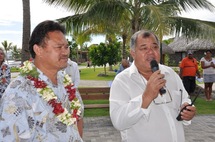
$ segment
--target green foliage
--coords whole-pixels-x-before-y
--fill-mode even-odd
[[[198,62],[198,69],[200,74],[202,75],[203,74],[203,70],[201,66],[201,64],[202,63]]]
[[[1,43],[3,47],[6,52],[10,50],[11,48],[12,50],[12,42],[8,43],[8,42],[9,41],[5,40],[2,42]]]
[[[74,59],[78,60],[77,59],[77,54],[78,46],[74,40],[70,41],[68,41],[68,42],[70,46],[70,53],[69,58]]]
[[[168,66],[178,66],[178,62],[177,64],[174,60],[170,60],[169,55],[170,54],[165,54],[164,57],[165,55],[165,60],[164,64]]]
[[[106,43],[101,43],[98,45],[94,45],[90,47],[89,51],[89,55],[93,66],[104,66],[104,71],[106,76],[106,64],[108,63],[110,66],[117,63],[120,59],[120,43],[118,42],[112,42],[114,43],[104,44]]]
[[[19,72],[19,68],[17,67],[11,67],[10,70],[11,73],[15,72]]]
[[[97,45],[92,45],[89,49],[89,55],[91,60],[91,64],[94,66],[99,65],[97,66],[101,66],[99,64],[99,62],[101,59],[99,61],[99,56],[100,56]],[[101,47],[103,45],[102,43]]]
[[[117,63],[119,60],[120,62],[120,42],[113,42],[115,43],[110,43],[106,46],[108,47],[107,50],[107,55],[106,55],[108,59],[108,63],[109,65],[113,65]]]
[[[17,45],[13,45],[15,46],[12,46],[12,55],[14,60],[21,60],[21,49],[19,49],[18,50]]]

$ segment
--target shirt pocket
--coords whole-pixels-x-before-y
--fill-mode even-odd
[[[182,102],[182,92],[181,91],[173,90],[172,92],[171,90],[172,104],[171,102],[169,106],[173,109],[175,110],[173,111],[178,111],[176,112],[180,111]]]

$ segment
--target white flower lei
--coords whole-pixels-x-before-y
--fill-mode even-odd
[[[53,112],[60,121],[65,124],[68,125],[74,124],[77,120],[77,116],[73,116],[72,114],[74,113],[79,116],[81,115],[81,104],[79,100],[75,97],[72,101],[69,101],[70,105],[71,112],[69,113],[67,109],[66,108],[62,108],[64,109],[63,113],[61,113],[57,115]],[[39,74],[37,71],[36,67],[29,61],[25,61],[23,66],[20,69],[20,74],[23,76],[31,77],[35,79],[38,79]],[[51,88],[47,86],[47,83],[46,86],[42,88],[39,88],[35,86],[37,89],[37,91],[43,99],[47,102],[48,102],[54,99],[55,101],[57,98],[57,97],[54,93],[54,92]],[[63,83],[66,90],[67,90],[66,87],[68,86],[72,87],[73,85],[72,81],[68,74],[65,74],[64,77]],[[75,109],[78,112],[74,112]],[[70,95],[69,93],[68,97]],[[32,81],[34,81],[33,79]]]

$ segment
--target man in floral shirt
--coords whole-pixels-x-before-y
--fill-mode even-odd
[[[44,21],[37,25],[32,34],[29,43],[29,49],[34,62],[28,61],[24,62],[24,66],[20,70],[20,75],[9,84],[2,99],[0,110],[0,141],[6,141],[47,142],[83,142],[76,128],[76,123],[81,113],[81,105],[79,100],[76,96],[76,91],[70,77],[66,74],[63,76],[58,72],[66,67],[69,53],[70,52],[68,43],[65,37],[65,29],[57,23],[53,21]]]

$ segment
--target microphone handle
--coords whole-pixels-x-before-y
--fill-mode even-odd
[[[166,90],[162,87],[159,91],[161,95],[166,93]],[[158,70],[159,70],[158,66],[154,66],[156,67],[152,67],[152,72],[154,72]]]
[[[162,87],[159,91],[161,95],[166,93],[166,90]]]

